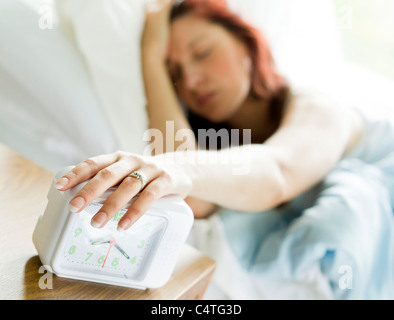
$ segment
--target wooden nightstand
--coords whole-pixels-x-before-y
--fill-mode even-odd
[[[0,211],[2,230],[0,234],[0,250],[2,259],[0,261],[0,299],[17,300],[51,299],[74,300],[78,299],[85,300],[89,299],[96,300],[114,299],[129,300],[178,300],[198,299],[202,298],[214,272],[216,266],[216,262],[186,244],[184,248],[169,282],[161,288],[157,289],[138,290],[127,288],[80,281],[60,278],[53,275],[52,289],[40,289],[39,280],[47,273],[41,269],[41,263],[31,239],[34,228],[38,218],[44,211],[47,201],[46,196],[53,178],[53,174],[0,144]]]

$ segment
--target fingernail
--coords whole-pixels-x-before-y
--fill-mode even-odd
[[[69,181],[68,178],[63,177],[63,178],[60,179],[56,182],[55,187],[58,190],[62,189],[67,185]]]
[[[131,224],[131,220],[129,218],[125,218],[121,220],[118,225],[117,230],[119,232],[123,232],[129,228]]]
[[[85,202],[85,200],[81,197],[77,197],[72,200],[69,205],[69,209],[72,213],[76,213],[76,212],[80,211],[80,209],[84,206]]]
[[[99,228],[107,219],[107,215],[103,212],[99,212],[93,217],[91,221],[91,225],[95,228]]]

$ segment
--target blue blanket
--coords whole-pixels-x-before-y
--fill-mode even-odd
[[[273,210],[256,213],[247,213],[228,210],[221,217],[230,246],[241,264],[257,282],[260,275],[277,280],[291,280],[317,265],[329,281],[335,299],[394,299],[394,218],[393,214],[394,202],[394,130],[390,123],[367,123],[367,131],[361,142],[349,156],[338,163],[321,183],[284,206]]]

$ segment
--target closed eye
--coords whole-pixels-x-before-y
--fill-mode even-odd
[[[203,50],[199,52],[198,52],[194,55],[195,59],[200,60],[201,60],[207,57],[211,54],[212,50],[213,49],[205,49],[207,50]]]

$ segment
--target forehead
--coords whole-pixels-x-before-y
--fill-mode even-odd
[[[170,30],[170,39],[168,51],[168,58],[171,60],[175,60],[193,49],[200,42],[214,37],[223,33],[220,26],[205,19],[199,18],[193,15],[185,15],[178,18],[172,22]],[[221,37],[217,39],[223,38]]]

